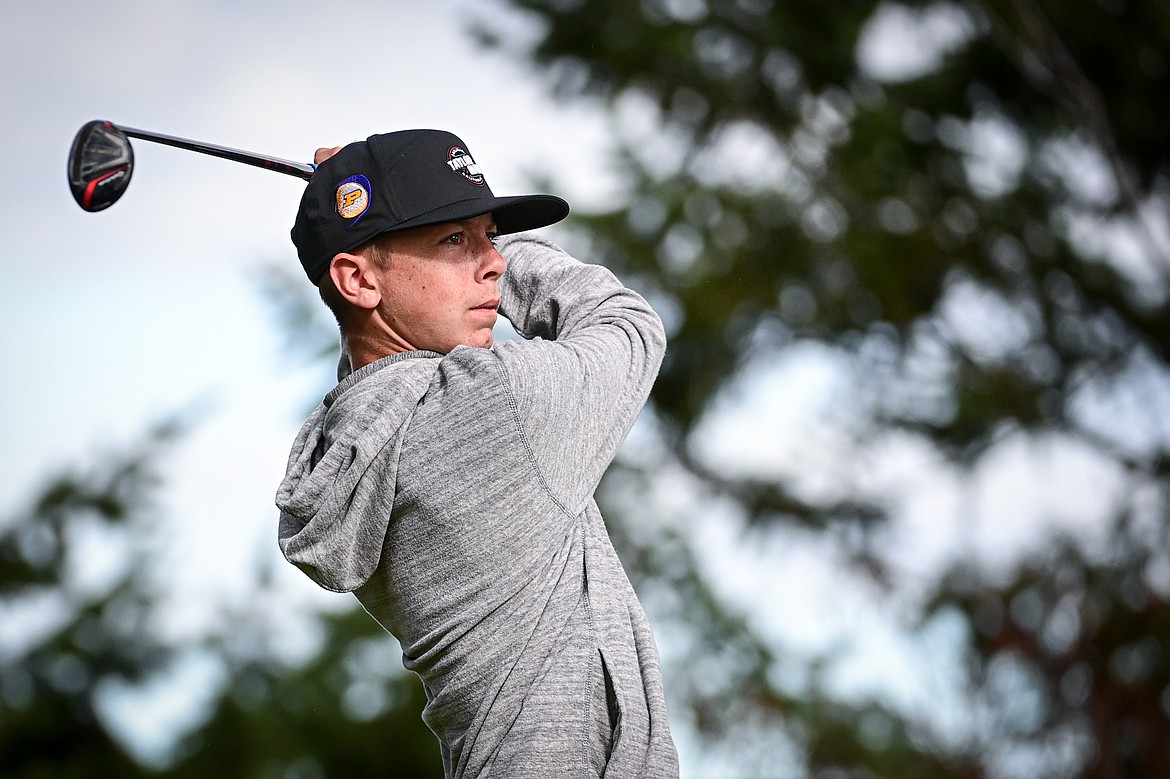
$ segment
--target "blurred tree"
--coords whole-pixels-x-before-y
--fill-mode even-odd
[[[94,695],[103,680],[118,678],[133,682],[164,666],[173,653],[151,637],[149,587],[141,560],[129,539],[149,509],[156,475],[151,463],[176,430],[170,426],[159,428],[139,450],[111,459],[91,473],[65,473],[51,480],[26,514],[0,527],[0,592],[6,636],[0,658],[0,775],[17,779],[48,777],[115,777],[143,775],[141,769],[104,728]],[[121,564],[100,581],[79,580],[79,557],[96,550],[91,546],[117,547]]]
[[[573,249],[635,281],[663,313],[672,339],[642,441],[611,469],[601,490],[624,556],[662,624],[679,719],[744,775],[905,776],[1170,776],[1170,519],[1167,488],[1170,235],[1169,93],[1170,7],[1162,0],[979,0],[827,3],[814,0],[508,0],[534,31],[523,52],[560,101],[588,100],[606,110],[619,142],[613,167],[626,194],[610,211],[576,216]],[[910,710],[880,698],[850,701],[827,688],[822,666],[794,688],[783,648],[761,632],[753,610],[731,599],[693,533],[704,510],[743,518],[754,547],[796,528],[828,538],[897,604],[912,604],[910,622],[925,631],[948,623],[963,651],[959,700]],[[1106,501],[1098,549],[1053,531],[1018,564],[994,565],[962,547],[911,596],[892,531],[907,496],[866,479],[867,467],[911,450],[962,502],[1012,446],[1058,464],[1080,455],[1097,464],[1094,481],[1068,476],[1060,489]],[[762,366],[777,365],[815,341],[847,382],[833,427],[853,444],[816,459],[817,440],[791,446],[806,467],[748,468],[715,455],[704,437],[727,398],[747,392]],[[476,25],[487,46],[515,46],[515,27],[485,18]],[[682,490],[691,502],[684,509],[653,496]],[[832,456],[830,473],[810,472]]]
[[[561,99],[599,99],[622,142],[616,161],[627,194],[611,211],[576,217],[578,254],[608,264],[651,296],[671,330],[671,348],[646,417],[600,492],[619,549],[659,628],[679,732],[719,758],[720,776],[1091,777],[1170,776],[1170,526],[1167,509],[1168,188],[1165,127],[1170,15],[1164,0],[1022,0],[838,4],[798,0],[508,0],[537,24],[529,57]],[[145,563],[159,458],[177,430],[165,425],[136,449],[52,481],[29,509],[0,528],[0,776],[17,778],[87,776],[391,777],[440,775],[435,741],[418,719],[422,690],[400,669],[394,641],[357,609],[321,615],[314,651],[288,657],[258,581],[256,597],[199,647],[174,647],[159,638],[159,574]],[[759,621],[772,605],[735,599],[705,544],[701,515],[742,524],[755,551],[797,538],[824,538],[840,560],[842,588],[867,576],[925,643],[944,633],[953,680],[939,699],[908,704],[887,694],[846,695],[834,680],[834,652],[807,662]],[[961,543],[940,569],[913,578],[904,562],[906,493],[865,473],[908,452],[963,504],[975,480],[1019,442],[1028,451],[1089,456],[1096,480],[1061,488],[1106,503],[1099,546],[1051,532],[1022,559],[998,566]],[[850,444],[825,451],[824,436],[793,443],[795,465],[747,468],[707,442],[712,420],[766,368],[808,352],[811,343],[845,380],[833,417],[817,420]],[[144,760],[119,738],[101,701],[108,691],[167,680],[189,652],[202,653],[219,669],[204,717],[157,761]],[[271,290],[296,329],[315,316],[292,284]],[[75,564],[92,544],[116,549],[118,563],[94,579]],[[310,332],[316,356],[332,352],[333,329],[319,321]],[[516,39],[487,21],[477,27],[491,46]],[[937,518],[958,525],[975,510]]]
[[[177,424],[162,425],[128,451],[108,455],[93,469],[64,472],[51,480],[26,511],[0,525],[0,776],[10,779],[61,779],[71,777],[234,777],[262,779],[441,777],[438,744],[418,716],[424,702],[421,685],[400,667],[398,644],[358,609],[319,615],[316,648],[292,659],[282,646],[282,625],[305,617],[270,613],[275,599],[261,580],[249,596],[200,646],[177,646],[165,640],[161,623],[168,609],[164,572],[152,557],[163,546],[156,495],[167,451],[181,431]],[[188,733],[146,733],[146,738],[179,741],[168,753],[143,755],[126,729],[108,704],[111,692],[135,693],[153,685],[180,686],[188,697],[208,700]],[[204,692],[175,673],[194,654],[217,668]]]
[[[291,665],[279,662],[280,651],[271,645],[274,631],[264,628],[264,616],[242,615],[246,619],[229,619],[233,634],[224,636],[220,653],[230,671],[230,680],[203,726],[189,735],[179,747],[180,760],[157,775],[171,779],[200,779],[208,776],[367,779],[420,779],[443,776],[437,741],[419,717],[426,699],[419,681],[401,668],[399,645],[361,610],[352,608],[320,616],[321,647],[305,661]]]

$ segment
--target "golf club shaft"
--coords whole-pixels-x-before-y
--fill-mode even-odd
[[[286,160],[265,155],[183,138],[116,125],[118,129],[127,136],[210,155],[263,168],[309,180],[315,169],[314,165]]]

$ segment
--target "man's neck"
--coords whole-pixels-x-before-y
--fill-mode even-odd
[[[390,355],[413,350],[409,346],[394,339],[372,337],[365,334],[347,335],[345,341],[346,350],[350,358],[351,372],[356,371],[362,367]]]

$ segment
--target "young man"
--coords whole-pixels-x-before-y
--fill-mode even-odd
[[[286,557],[325,589],[350,592],[402,645],[404,666],[421,676],[428,700],[422,717],[439,739],[446,777],[677,777],[677,758],[666,717],[659,661],[650,626],[609,540],[592,493],[648,396],[666,346],[661,322],[646,302],[602,267],[581,264],[550,243],[521,232],[557,222],[569,213],[564,200],[546,195],[495,197],[463,142],[449,132],[416,130],[391,133],[318,154],[324,158],[306,189],[292,233],[303,268],[339,320],[350,365],[298,434],[278,496],[280,545]],[[497,307],[525,339],[492,344]]]

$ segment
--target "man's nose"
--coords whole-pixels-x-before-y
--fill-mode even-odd
[[[489,242],[485,248],[481,260],[481,278],[487,279],[500,277],[505,271],[507,266],[506,261],[494,244]]]

